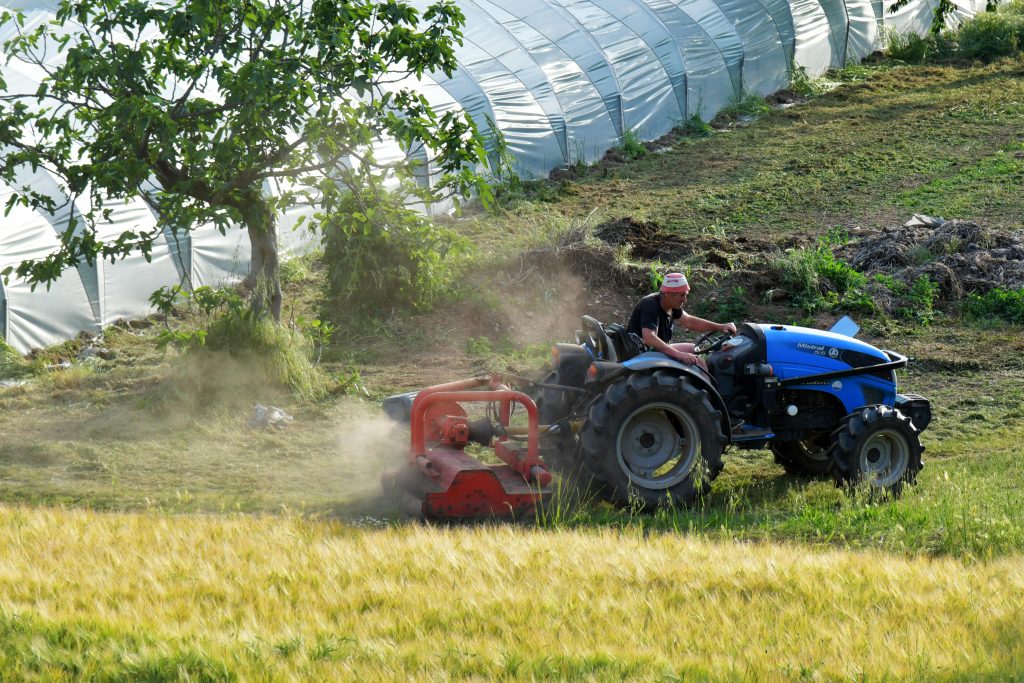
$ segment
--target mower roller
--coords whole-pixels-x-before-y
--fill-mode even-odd
[[[411,444],[407,468],[398,472],[385,474],[382,482],[386,491],[393,491],[402,495],[402,508],[413,515],[437,519],[461,519],[523,516],[532,514],[538,502],[550,493],[551,474],[539,456],[540,429],[537,406],[529,396],[505,385],[497,375],[447,383],[390,399],[388,414],[410,421]],[[489,447],[504,464],[486,464],[466,454],[465,448],[471,444]],[[486,403],[490,409],[487,417],[471,420],[463,404]],[[516,403],[526,409],[527,426],[510,425]],[[525,449],[515,442],[524,440]]]
[[[407,468],[384,477],[386,489],[400,489],[409,509],[420,516],[448,519],[520,516],[531,513],[550,492],[550,468],[570,487],[578,485],[613,504],[646,507],[693,504],[721,471],[727,449],[769,449],[788,474],[832,477],[840,486],[863,482],[875,492],[897,496],[905,484],[912,484],[923,466],[920,434],[931,422],[930,401],[918,395],[897,393],[896,369],[907,366],[907,357],[857,340],[858,325],[846,317],[827,331],[788,325],[740,323],[735,334],[711,332],[696,342],[694,352],[704,357],[706,368],[681,363],[658,352],[639,352],[619,325],[605,325],[586,315],[574,344],[557,344],[553,350],[554,367],[543,382],[531,382],[533,397],[509,387],[500,376],[455,382],[385,399],[383,408],[393,418],[410,423],[411,445]],[[504,465],[486,465],[467,455],[466,447],[473,443],[489,447]],[[489,407],[486,418],[470,420],[463,404],[483,402]],[[526,408],[527,426],[511,425],[514,404]]]

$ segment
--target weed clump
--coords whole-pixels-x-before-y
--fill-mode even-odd
[[[962,23],[956,31],[937,30],[924,37],[911,32],[901,33],[890,31],[884,34],[883,39],[886,55],[892,59],[911,64],[921,64],[932,61],[953,59],[978,60],[987,63],[1003,57],[1012,57],[1024,50],[1024,13],[1019,2],[995,10],[980,13]]]
[[[695,113],[683,121],[675,130],[683,136],[695,138],[703,138],[708,137],[714,133],[713,127],[702,119],[700,113]]]
[[[885,31],[883,36],[884,50],[887,56],[893,59],[911,64],[922,64],[935,55],[937,47],[934,35],[922,36],[912,32],[902,33],[893,30]]]
[[[304,327],[286,327],[275,322],[266,315],[253,311],[235,291],[200,287],[190,293],[178,287],[165,287],[152,294],[151,301],[163,315],[169,316],[181,305],[192,307],[205,324],[195,328],[172,328],[168,325],[157,337],[158,348],[173,346],[184,352],[188,360],[175,368],[180,387],[187,387],[198,395],[208,394],[218,389],[211,384],[226,383],[227,379],[220,370],[235,367],[234,374],[244,375],[243,385],[270,383],[286,387],[294,394],[313,400],[322,398],[328,390],[328,378],[313,361],[314,345],[322,346],[328,342],[332,328],[318,321],[303,321]]]
[[[613,150],[623,157],[628,160],[635,160],[640,159],[647,155],[648,150],[635,129],[631,129],[624,132],[621,137],[619,143]]]
[[[20,377],[31,374],[32,369],[30,364],[12,347],[0,338],[0,378],[6,379]]]
[[[756,118],[772,113],[772,107],[764,97],[754,92],[746,91],[734,97],[730,104],[718,112],[716,120],[725,122],[734,121],[744,118]]]
[[[848,242],[848,237],[841,230],[833,230],[820,238],[813,248],[790,249],[775,267],[794,302],[808,314],[824,309],[834,310],[842,309],[854,312],[873,312],[875,307],[872,299],[864,290],[868,282],[867,277],[836,257],[832,247]]]
[[[1016,325],[1024,325],[1024,289],[1009,289],[996,288],[982,294],[971,293],[967,296],[962,305],[964,314],[971,320],[980,323],[990,325],[994,323],[1004,322]]]

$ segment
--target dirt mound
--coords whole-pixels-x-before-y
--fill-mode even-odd
[[[836,253],[855,269],[868,275],[884,274],[908,285],[924,274],[939,285],[942,298],[950,301],[958,299],[968,292],[983,293],[995,288],[1010,289],[1024,287],[1024,231],[1009,232],[987,228],[966,220],[943,221],[930,219],[925,222],[913,220],[898,228],[886,228],[881,233],[843,246]]]
[[[806,240],[797,236],[789,236],[777,242],[743,236],[730,239],[714,235],[703,235],[687,237],[667,232],[656,223],[640,221],[630,217],[624,217],[605,222],[595,227],[594,236],[612,246],[628,246],[633,257],[638,259],[659,260],[674,265],[680,262],[692,264],[696,269],[705,266],[728,270],[742,269],[764,261],[788,248],[801,245]]]

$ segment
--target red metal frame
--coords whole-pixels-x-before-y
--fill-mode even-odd
[[[430,518],[479,518],[531,514],[547,490],[552,478],[539,455],[539,417],[536,405],[528,396],[505,385],[498,376],[455,381],[421,390],[414,400],[411,412],[411,446],[407,476],[384,477],[386,481],[404,480],[407,494],[412,489],[419,489],[411,506]],[[468,443],[470,425],[460,402],[499,402],[498,421],[504,428],[509,426],[513,402],[524,406],[528,418],[526,451],[509,442],[509,436],[496,436],[489,444],[505,465],[488,465],[475,460],[462,450]]]
[[[535,481],[543,486],[550,483],[551,477],[539,455],[539,421],[537,407],[530,397],[503,384],[497,375],[486,378],[477,378],[452,382],[427,388],[419,392],[414,400],[411,415],[411,445],[410,460],[413,465],[420,464],[418,459],[427,455],[425,414],[433,404],[445,401],[454,402],[485,402],[500,401],[499,417],[500,425],[508,427],[510,419],[512,402],[518,403],[526,409],[528,418],[527,452],[524,458],[517,449],[508,448],[508,437],[500,437],[493,445],[496,455],[528,481]],[[490,385],[491,390],[481,391],[474,388]]]

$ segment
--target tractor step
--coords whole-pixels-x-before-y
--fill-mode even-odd
[[[760,441],[774,438],[774,434],[771,429],[743,423],[732,431],[732,442]]]

